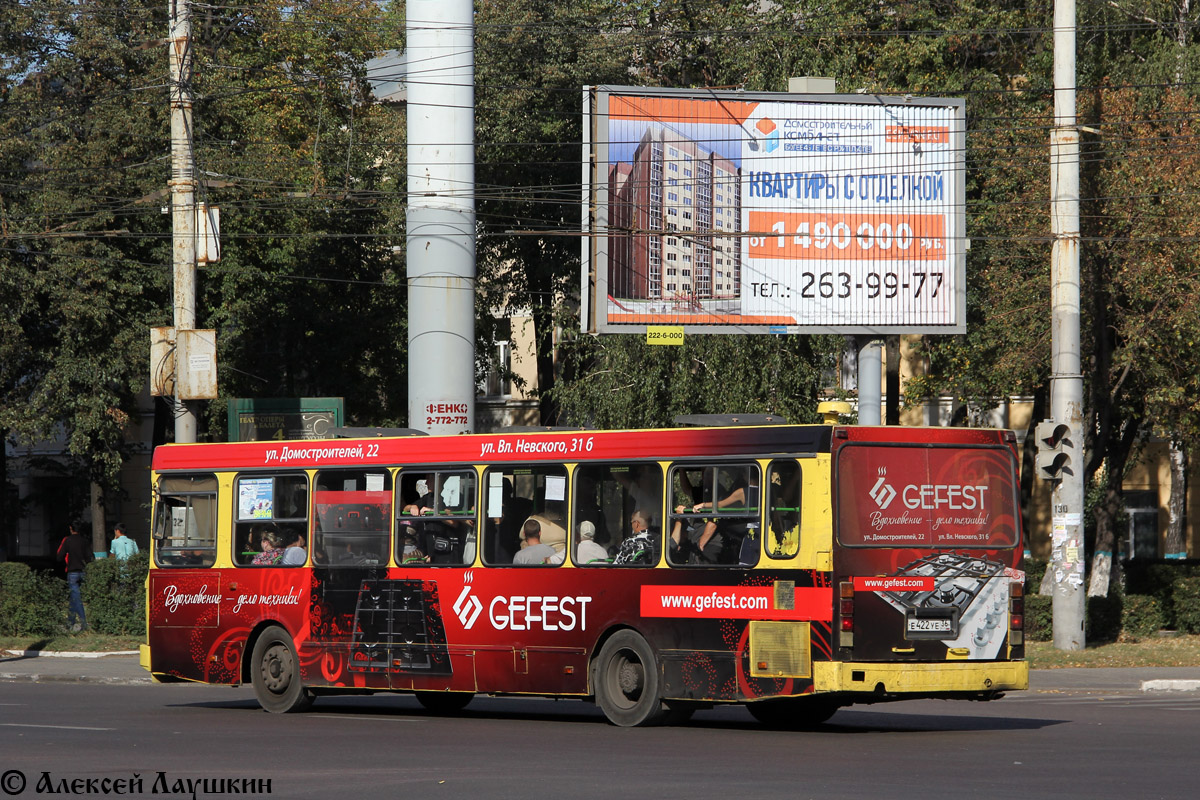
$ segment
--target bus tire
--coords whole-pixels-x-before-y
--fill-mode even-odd
[[[473,699],[475,694],[468,692],[416,691],[415,696],[420,705],[430,712],[441,714],[455,714],[464,710]]]
[[[291,638],[283,628],[273,625],[262,630],[254,645],[250,667],[252,683],[259,703],[266,711],[274,713],[289,713],[307,710],[312,705],[313,695],[304,687],[300,677],[297,652]]]
[[[611,723],[623,727],[653,726],[667,723],[671,712],[661,699],[661,679],[654,653],[644,638],[635,631],[625,629],[616,632],[605,642],[593,664],[593,682],[596,702]]]
[[[810,698],[787,698],[749,703],[747,707],[753,717],[765,726],[776,729],[793,730],[810,728],[825,722],[842,706],[829,698],[812,697]]]

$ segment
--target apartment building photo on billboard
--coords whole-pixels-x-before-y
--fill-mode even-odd
[[[740,230],[740,172],[731,160],[664,126],[653,125],[644,132],[630,162],[611,163],[608,177],[610,218],[608,280],[610,294],[615,298],[649,301],[653,307],[701,314],[705,306],[717,307],[713,301],[737,299],[740,293],[741,259],[738,237]]]
[[[961,99],[762,93],[597,86],[585,89],[584,239],[582,287],[584,328],[591,331],[639,333],[655,326],[682,326],[694,333],[894,332],[915,333],[961,333],[965,328],[965,104]]]

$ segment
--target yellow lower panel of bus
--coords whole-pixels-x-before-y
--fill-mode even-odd
[[[948,663],[911,663],[813,662],[814,690],[818,692],[875,692],[880,685],[886,693],[986,692],[1027,689],[1029,684],[1029,669],[1027,661],[969,663],[957,661]]]

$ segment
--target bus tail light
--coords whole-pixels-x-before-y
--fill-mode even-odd
[[[854,615],[854,586],[852,581],[844,581],[839,583],[839,623],[838,642],[840,647],[853,647]]]
[[[1024,626],[1023,621],[1024,609],[1023,583],[1013,580],[1010,584],[1009,609],[1009,640],[1010,646],[1023,646]]]

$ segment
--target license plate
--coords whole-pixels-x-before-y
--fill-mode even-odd
[[[908,631],[920,633],[929,632],[939,632],[950,633],[952,628],[950,620],[945,618],[936,618],[930,619],[914,618],[908,620]]]
[[[906,614],[905,623],[905,639],[955,639],[958,634],[958,621],[957,616],[953,610],[929,610],[911,610]]]

